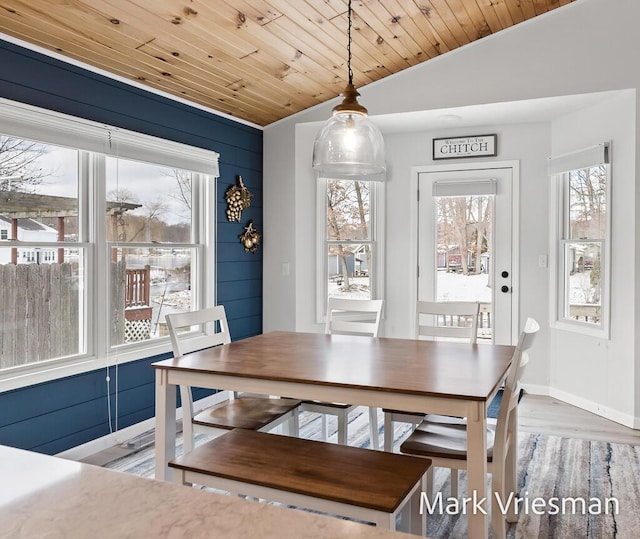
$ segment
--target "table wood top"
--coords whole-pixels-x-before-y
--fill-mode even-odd
[[[172,369],[203,373],[315,385],[321,385],[427,396],[445,397],[469,400],[486,401],[491,397],[508,369],[515,347],[503,345],[455,343],[451,342],[287,332],[271,332],[217,347],[154,363],[153,367],[159,369]]]

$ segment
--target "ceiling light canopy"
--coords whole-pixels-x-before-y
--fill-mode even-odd
[[[344,100],[333,109],[332,116],[318,134],[314,143],[313,160],[313,167],[321,176],[339,179],[355,179],[381,181],[385,179],[386,166],[384,156],[384,142],[381,132],[369,118],[367,109],[358,103],[359,94],[353,84],[353,75],[351,67],[351,0],[348,1],[348,83],[342,94]]]

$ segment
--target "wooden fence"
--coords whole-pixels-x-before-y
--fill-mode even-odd
[[[77,264],[66,263],[62,264],[12,264],[0,265],[0,316],[2,320],[2,330],[0,334],[0,368],[6,368],[65,356],[78,353],[80,344],[79,324],[79,286],[77,272]]]
[[[126,268],[126,262],[122,260],[120,261],[111,263],[110,280],[110,315],[110,329],[111,331],[110,342],[116,345],[125,343],[125,327],[124,310],[126,290],[125,276]]]
[[[114,345],[118,345],[130,342],[137,342],[149,338],[151,325],[152,311],[150,304],[150,265],[140,269],[127,269],[125,259],[111,263],[110,282],[111,311],[110,324],[111,338],[110,342]]]
[[[80,319],[81,303],[77,263],[57,264],[4,264],[0,266],[0,369],[29,364],[80,353],[82,324]],[[127,338],[126,329],[130,326],[141,323],[139,312],[131,322],[125,319],[127,312],[124,307],[135,308],[135,302],[149,301],[149,269],[139,270],[126,270],[125,260],[112,264],[110,285],[111,311],[110,323],[111,343],[118,344],[148,338],[148,329],[143,337],[133,339]]]

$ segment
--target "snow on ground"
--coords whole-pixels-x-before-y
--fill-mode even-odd
[[[492,300],[492,289],[488,287],[489,278],[489,274],[467,275],[442,271],[437,271],[437,301],[478,301],[482,303],[490,303]]]
[[[350,285],[350,291],[343,291],[340,284],[339,286],[336,282],[328,281],[328,297],[358,299],[370,299],[369,294],[369,277],[353,277],[349,279]]]
[[[440,271],[437,275],[438,283],[438,301],[478,301],[487,303],[491,302],[491,289],[487,286],[488,280],[488,274],[472,275],[467,276],[460,274]],[[355,277],[350,279],[351,289],[347,291],[342,290],[340,285],[334,282],[328,281],[328,291],[329,297],[338,297],[358,299],[369,299],[369,279],[366,277]]]

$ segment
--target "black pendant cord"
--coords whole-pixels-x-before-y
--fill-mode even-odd
[[[350,85],[353,84],[353,73],[351,67],[351,30],[352,26],[351,9],[351,0],[349,0],[348,3],[348,62],[348,81]]]

